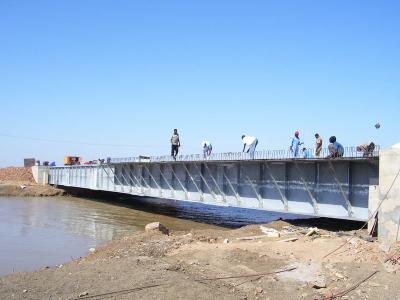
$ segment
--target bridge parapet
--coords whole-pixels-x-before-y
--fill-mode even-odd
[[[240,152],[214,153],[206,157],[201,154],[177,155],[176,159],[169,155],[142,157],[144,156],[132,157],[109,158],[109,163],[118,163],[141,162],[161,162],[184,161],[188,162],[199,161],[229,161],[248,160],[252,159],[259,160],[277,160],[300,159],[324,159],[329,156],[329,148],[323,148],[318,158],[315,157],[313,153],[313,149],[306,149],[306,151],[300,151],[299,156],[295,158],[290,150],[267,150],[257,151],[252,155],[248,153]],[[376,146],[374,150],[366,155],[366,154],[360,151],[357,151],[357,147],[345,147],[344,150],[343,158],[359,159],[369,157],[379,157],[380,147]]]

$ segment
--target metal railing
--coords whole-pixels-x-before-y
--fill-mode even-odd
[[[323,148],[320,153],[319,157],[315,157],[313,149],[300,150],[296,157],[293,152],[289,150],[269,150],[257,151],[252,154],[240,152],[216,153],[212,153],[209,157],[202,154],[178,155],[175,160],[171,155],[157,156],[151,156],[146,158],[140,157],[111,158],[106,162],[115,164],[116,163],[145,162],[163,162],[186,161],[188,162],[193,161],[226,161],[249,160],[269,160],[306,159],[326,159],[330,153],[328,148]],[[377,145],[371,153],[358,152],[356,147],[345,147],[344,150],[343,158],[357,158],[361,159],[365,158],[378,157],[380,148]]]

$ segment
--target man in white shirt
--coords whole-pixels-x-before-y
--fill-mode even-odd
[[[176,130],[175,128],[172,136],[170,140],[171,144],[171,155],[175,161],[179,151],[179,147],[181,146],[179,136],[177,128]]]
[[[253,159],[254,157],[254,153],[258,143],[258,139],[255,137],[250,136],[246,135],[242,135],[242,141],[244,145],[243,148],[242,152],[249,153],[251,158]]]

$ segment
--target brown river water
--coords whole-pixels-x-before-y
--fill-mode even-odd
[[[98,245],[120,236],[143,231],[146,224],[157,221],[162,223],[172,230],[181,230],[238,227],[246,224],[267,222],[282,216],[266,212],[251,210],[242,210],[199,205],[176,201],[166,202],[161,200],[154,206],[154,198],[151,203],[129,199],[95,200],[72,197],[43,197],[39,198],[21,197],[0,197],[0,275],[10,274],[14,272],[31,271],[45,267],[58,265],[88,254],[90,248],[94,248]]]

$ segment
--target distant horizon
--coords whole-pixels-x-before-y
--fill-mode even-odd
[[[180,154],[201,153],[201,140],[210,140],[216,153],[242,151],[241,134],[256,136],[259,141],[257,149],[288,149],[294,131],[298,130],[307,148],[313,148],[315,132],[320,132],[326,147],[330,135],[335,135],[344,146],[355,146],[372,140],[385,149],[399,142],[400,80],[400,1],[337,1],[333,3],[289,0],[284,3],[256,0],[250,3],[222,0],[217,2],[155,1],[150,3],[121,0],[117,4],[94,1],[46,1],[26,2],[1,1],[0,6],[0,100],[2,107],[0,122],[1,167],[22,165],[24,157],[61,164],[65,155],[78,155],[89,161],[102,157],[125,157],[143,155],[168,155],[170,151],[169,139],[173,129],[178,127],[182,143]],[[383,126],[378,130],[373,126],[378,122]]]

